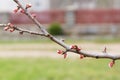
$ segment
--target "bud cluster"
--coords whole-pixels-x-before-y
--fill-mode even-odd
[[[25,14],[25,13],[27,9],[32,7],[32,5],[30,4],[26,4],[26,5],[25,9],[24,9],[19,6],[17,6],[17,8],[12,11],[15,13],[19,12],[18,11],[23,14]],[[31,14],[32,18],[36,18],[36,14]]]
[[[10,30],[8,31],[13,32],[15,31],[14,25],[12,23],[8,23],[6,27],[3,29],[6,31]]]
[[[72,45],[71,47],[70,45],[70,49],[76,50],[78,52],[82,49],[76,45]],[[81,54],[80,55],[80,59],[83,59],[85,56]]]
[[[57,53],[63,55],[64,55],[64,59],[67,58],[67,53],[66,52],[61,50],[57,50]]]
[[[75,50],[79,52],[81,49],[81,48],[76,45],[72,45],[71,47],[70,45],[70,49],[71,49]]]
[[[21,9],[20,6],[16,6],[18,7],[12,11],[15,13],[17,13],[20,9],[20,12],[24,14],[25,12],[25,10]],[[26,4],[26,8],[24,9],[28,10],[27,9],[32,7],[32,5],[30,4]]]

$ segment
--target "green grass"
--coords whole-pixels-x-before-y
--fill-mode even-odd
[[[107,43],[120,43],[120,38],[104,38],[100,37],[102,38],[89,39],[67,39],[66,41],[69,43],[87,43],[85,42],[94,43],[104,44]]]
[[[120,80],[120,76],[119,75],[120,71],[119,66],[120,68],[120,62],[118,61],[114,67],[112,69],[108,68],[107,62],[108,64],[109,60],[104,60],[88,59],[82,60],[76,59],[78,60],[70,59],[53,59],[47,58],[37,59],[31,58],[33,59],[28,58],[24,59],[25,58],[20,59],[22,58],[18,59],[0,59],[0,80]]]

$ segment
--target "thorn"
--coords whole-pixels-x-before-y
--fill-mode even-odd
[[[107,53],[107,49],[106,46],[102,52],[104,53]]]

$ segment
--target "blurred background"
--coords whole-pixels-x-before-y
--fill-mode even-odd
[[[21,35],[16,31],[12,33],[11,34],[8,30],[7,32],[3,30],[3,27],[0,27],[0,80],[81,80],[116,80],[120,80],[120,76],[119,75],[120,71],[119,66],[120,68],[120,63],[118,60],[116,63],[115,67],[111,69],[108,68],[108,64],[110,60],[100,60],[92,59],[88,58],[83,60],[79,60],[79,56],[75,54],[69,53],[67,59],[63,60],[63,56],[59,55],[55,52],[59,49],[64,50],[63,48],[48,39],[44,38],[44,37],[27,34]],[[76,44],[84,49],[84,50],[93,52],[94,51],[102,51],[106,46],[108,51],[108,52],[112,53],[119,54],[120,50],[119,51],[120,41],[120,0],[18,0],[23,4],[24,8],[27,2],[28,3],[32,4],[32,8],[29,9],[32,14],[36,14],[37,18],[41,24],[43,24],[48,31],[59,39],[65,39],[65,43],[69,45]],[[0,3],[0,24],[5,23],[5,24],[10,22],[15,25],[21,28],[34,31],[40,31],[28,17],[18,12],[18,13],[14,14],[13,11],[16,7],[17,5],[11,0],[2,0]]]
[[[57,25],[59,25],[64,31],[64,35],[71,36],[81,36],[79,37],[85,36],[94,38],[97,37],[103,37],[112,38],[119,37],[120,31],[119,33],[120,27],[119,29],[120,17],[119,19],[120,15],[120,1],[118,0],[78,0],[68,0],[70,1],[64,0],[24,0],[25,1],[20,0],[23,5],[25,5],[25,3],[31,3],[33,7],[30,9],[31,13],[33,13],[37,15],[37,19],[43,24],[47,27],[45,28],[49,28],[51,24],[58,23]],[[10,0],[5,0],[0,3],[0,23],[6,23],[10,22],[17,25],[26,25],[28,29],[28,25],[30,29],[35,28],[32,26],[34,26],[31,20],[29,20],[26,16],[19,13],[15,14],[13,14],[13,9],[17,8],[16,7],[16,4]],[[2,30],[1,33],[1,39],[3,39],[6,37],[10,39],[9,35],[8,33],[5,37],[6,31],[4,34]],[[19,38],[18,34],[17,37],[18,38]],[[3,6],[6,5],[5,7]],[[12,39],[14,38],[13,36]],[[16,36],[15,37],[16,39]]]

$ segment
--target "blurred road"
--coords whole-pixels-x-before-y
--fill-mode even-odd
[[[60,58],[64,56],[57,54],[56,50],[57,51],[58,49],[65,50],[63,49],[58,45],[49,43],[43,44],[39,43],[41,44],[15,44],[9,45],[11,44],[7,45],[9,44],[3,45],[4,44],[0,45],[0,57],[3,58],[14,58],[12,57],[18,58],[16,57],[21,58],[28,57],[29,59],[29,57],[33,58],[46,57],[57,58],[59,57]],[[93,51],[98,52],[103,51],[103,50],[105,46],[107,47],[107,51],[110,53],[115,54],[119,54],[120,52],[120,47],[119,49],[120,43],[104,44],[88,43],[80,43],[82,44],[77,44],[82,47],[83,50],[93,52]],[[68,56],[68,57],[72,57],[74,58],[78,57],[78,58],[80,57],[76,54],[69,53]]]

